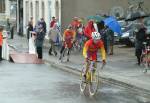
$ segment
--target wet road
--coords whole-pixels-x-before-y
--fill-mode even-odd
[[[3,61],[0,65],[0,103],[150,103],[148,99],[149,98],[142,97],[135,93],[122,87],[112,85],[108,83],[104,83],[101,85],[97,95],[96,96],[92,98],[88,96],[88,93],[86,96],[81,94],[79,88],[79,77],[70,73],[64,72],[58,69],[53,68],[45,65],[39,65],[27,64],[29,65],[23,64],[14,64]]]

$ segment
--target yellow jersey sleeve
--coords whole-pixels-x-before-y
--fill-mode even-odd
[[[102,58],[102,60],[106,60],[106,54],[104,46],[103,45],[100,49],[100,53]]]
[[[83,54],[84,58],[87,58],[87,54],[88,46],[88,42],[86,42],[83,49]]]
[[[66,37],[67,30],[65,30],[63,36],[63,41],[65,41],[65,37]]]

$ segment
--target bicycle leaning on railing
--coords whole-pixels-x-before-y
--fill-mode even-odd
[[[88,87],[90,96],[94,96],[96,93],[98,89],[98,87],[101,82],[99,78],[100,69],[101,71],[104,67],[106,65],[101,62],[103,61],[96,61],[88,60],[88,61],[90,64],[88,70],[86,74],[86,78],[87,79],[83,80],[83,75],[85,71],[86,65],[85,63],[81,72],[81,76],[80,89],[81,92],[84,93],[86,89],[86,87]],[[100,68],[98,70],[98,68],[94,66],[96,62],[101,63],[102,63]]]

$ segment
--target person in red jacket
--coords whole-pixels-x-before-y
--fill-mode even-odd
[[[91,33],[96,31],[93,24],[94,24],[93,20],[89,20],[87,25],[86,26],[84,30],[84,35],[89,39],[93,38],[92,37],[91,35],[93,34]]]
[[[53,27],[56,22],[56,18],[54,17],[52,17],[52,21],[50,23],[50,28],[54,28]]]
[[[2,59],[2,50],[3,38],[2,31],[3,33],[3,28],[4,27],[0,26],[0,62]]]

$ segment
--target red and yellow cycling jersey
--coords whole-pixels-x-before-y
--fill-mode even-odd
[[[83,51],[83,55],[84,57],[89,59],[92,60],[97,60],[97,54],[99,48],[101,53],[102,59],[103,60],[107,59],[106,58],[106,55],[104,47],[102,40],[100,40],[96,43],[94,43],[92,39],[91,39],[87,41],[84,46]]]
[[[64,31],[63,40],[65,43],[63,44],[68,46],[68,48],[71,48],[74,40],[75,40],[75,35],[76,35],[75,31],[70,29],[67,29]]]

